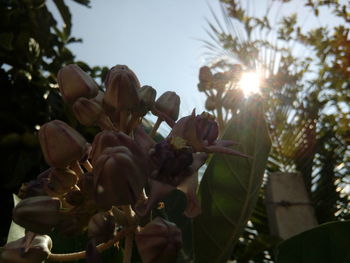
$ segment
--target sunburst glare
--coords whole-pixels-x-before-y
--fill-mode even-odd
[[[251,95],[252,94],[260,93],[260,85],[261,75],[257,72],[244,72],[241,77],[240,81],[238,82],[238,86],[243,92],[246,97]]]

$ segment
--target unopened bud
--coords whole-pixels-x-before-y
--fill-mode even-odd
[[[45,196],[38,196],[25,199],[19,202],[16,206],[13,211],[13,221],[27,230],[37,233],[42,234],[48,233],[59,223],[60,219],[60,213],[61,203],[59,199]]]
[[[36,235],[31,241],[27,248],[23,245],[26,243],[26,236],[15,241],[9,243],[5,245],[2,249],[0,259],[1,263],[44,263],[48,257],[50,253],[52,246],[52,241],[50,237],[46,235]]]
[[[50,166],[57,167],[65,167],[74,162],[79,160],[83,157],[87,150],[87,145],[85,139],[75,130],[71,127],[65,123],[59,120],[55,120],[45,124],[40,128],[39,133],[39,139],[44,157],[46,161]]]
[[[155,103],[156,94],[156,90],[150,86],[146,86],[148,85],[141,87],[138,91],[140,102],[138,106],[136,112],[137,110],[138,115],[143,116],[150,110],[152,109]]]
[[[204,66],[200,68],[199,74],[199,78],[200,82],[211,82],[213,78],[213,75],[209,67],[205,66]]]
[[[114,206],[134,204],[142,191],[145,184],[146,178],[144,172],[140,170],[135,160],[133,155],[129,149],[123,146],[106,148],[96,162],[93,173],[94,173],[94,183],[96,199],[96,203],[102,207],[107,209],[114,205]]]
[[[174,92],[168,91],[164,93],[163,93],[157,100],[155,104],[155,108],[166,115],[170,118],[175,121],[178,119],[179,114],[180,102],[180,97]]]
[[[118,133],[114,131],[108,130],[104,130],[96,135],[93,141],[92,146],[91,157],[93,166],[94,166],[98,158],[104,150],[105,148],[110,147],[118,146],[121,144],[119,139],[118,138]]]
[[[106,112],[111,112],[125,110],[131,110],[135,108],[139,103],[139,99],[137,91],[140,87],[140,84],[138,79],[134,72],[124,65],[118,65],[111,68],[106,77],[105,83],[106,89],[103,101],[103,105]]]
[[[213,88],[217,90],[222,90],[224,89],[226,84],[229,80],[225,74],[221,72],[218,72],[213,75]]]
[[[92,99],[88,99],[83,97],[79,97],[74,103],[72,107],[73,112],[78,121],[82,124],[86,126],[91,126],[97,123],[103,113],[103,110],[101,105],[97,102]]]
[[[50,175],[49,184],[50,190],[51,190],[60,195],[66,193],[77,183],[78,179],[78,178],[75,172],[67,168],[54,168],[53,170],[52,168]]]
[[[36,180],[33,180],[27,183],[22,184],[21,188],[19,190],[18,197],[22,199],[38,196],[43,196],[47,195],[46,188],[49,181],[49,176],[52,168],[50,168],[38,175]]]
[[[89,222],[88,225],[88,236],[89,238],[93,238],[96,242],[97,244],[103,242],[105,242],[109,240],[113,237],[115,229],[115,222],[114,218],[110,213],[106,212],[100,212],[91,217]]]
[[[174,223],[169,222],[159,217],[157,217],[152,221],[145,226],[140,232],[135,235],[136,244],[143,263],[175,263],[177,260],[177,255],[180,250],[182,246],[182,236],[181,232]]]
[[[209,111],[211,111],[215,109],[216,109],[216,100],[214,96],[211,96],[207,97],[205,104],[205,108]]]
[[[72,103],[80,97],[92,98],[96,96],[98,91],[98,87],[94,80],[85,72],[78,66],[74,64],[70,64],[62,68],[58,73],[57,77],[60,91],[63,97],[67,102]]]

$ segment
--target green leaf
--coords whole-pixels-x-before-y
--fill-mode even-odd
[[[208,166],[201,182],[198,193],[202,208],[202,214],[194,220],[194,242],[195,262],[226,262],[236,242],[243,231],[256,203],[271,145],[270,139],[263,114],[262,103],[251,98],[242,108],[241,111],[229,124],[227,129],[224,134],[223,139],[233,140],[239,143],[238,150],[252,157],[251,159],[234,156],[222,155],[218,154],[214,155]]]
[[[63,0],[54,0],[54,2],[61,15],[62,18],[65,24],[65,28],[67,33],[67,36],[69,36],[71,31],[72,24],[71,23],[71,14],[68,7],[64,2]]]
[[[18,225],[12,221],[10,227],[7,239],[7,243],[14,241],[21,238],[25,235],[25,229],[22,227]],[[14,208],[21,200],[17,195],[13,194],[13,196]]]
[[[332,222],[324,224],[295,236],[285,241],[278,246],[277,255],[277,263],[308,263],[313,262],[322,263],[326,263],[330,262],[335,263],[341,263],[350,262],[350,245],[349,241],[350,231],[350,221],[344,221],[340,222]]]

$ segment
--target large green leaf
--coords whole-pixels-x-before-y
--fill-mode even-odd
[[[327,223],[312,229],[304,232],[289,239],[280,244],[278,248],[277,259],[277,263],[308,263],[313,262],[322,263],[326,263],[330,262],[335,263],[341,263],[350,262],[350,245],[349,241],[350,231],[350,221],[344,221],[340,222],[335,222]]]
[[[202,214],[194,220],[194,242],[195,262],[226,262],[235,244],[242,232],[256,203],[271,145],[270,139],[263,114],[263,110],[261,101],[250,98],[242,108],[239,114],[236,115],[229,124],[224,134],[223,139],[227,139],[235,141],[239,143],[238,150],[252,157],[252,159],[218,154],[214,155],[207,168],[199,187],[199,197],[202,208]]]

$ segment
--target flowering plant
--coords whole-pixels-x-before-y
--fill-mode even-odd
[[[174,92],[167,91],[156,99],[156,90],[149,86],[142,86],[134,72],[124,65],[118,65],[110,69],[105,80],[105,89],[101,90],[90,76],[76,65],[67,65],[59,71],[57,79],[62,97],[71,108],[75,116],[80,123],[87,126],[98,126],[101,130],[90,143],[72,127],[60,120],[53,120],[41,126],[39,133],[39,139],[44,157],[50,168],[40,174],[36,180],[23,185],[19,194],[22,199],[13,209],[13,221],[25,229],[25,236],[6,245],[3,250],[1,256],[3,262],[20,262],[69,261],[87,257],[87,262],[103,262],[99,253],[114,245],[119,249],[123,249],[123,262],[130,262],[134,240],[142,262],[176,262],[183,241],[182,232],[175,223],[171,222],[164,216],[154,216],[154,210],[164,210],[163,200],[177,189],[185,194],[187,203],[182,213],[189,218],[196,218],[201,212],[201,207],[196,195],[198,183],[198,171],[206,162],[210,153],[220,153],[249,161],[255,156],[230,148],[236,142],[218,138],[219,129],[214,117],[207,113],[196,114],[194,109],[191,115],[178,119],[180,102],[179,96]],[[61,235],[70,236],[85,232],[88,238],[85,251],[68,254],[55,254],[50,251],[56,242],[50,238],[54,230]],[[154,137],[159,126],[164,121],[171,129],[170,134],[160,141],[155,141]],[[150,112],[157,117],[157,121],[147,134],[142,123],[145,115]]]

